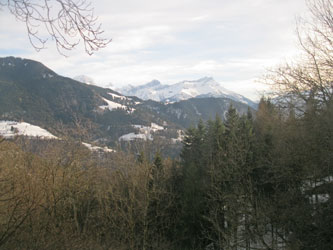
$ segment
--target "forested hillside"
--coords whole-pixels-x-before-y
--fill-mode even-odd
[[[1,213],[0,248],[5,249],[116,249],[205,249],[208,245],[214,249],[330,249],[332,242],[331,238],[333,213],[332,192],[333,188],[332,157],[333,111],[332,106],[316,112],[308,111],[300,118],[295,117],[294,112],[286,114],[269,101],[262,99],[255,119],[251,114],[239,116],[233,107],[229,109],[225,123],[218,117],[188,130],[184,140],[184,147],[179,161],[164,159],[157,153],[151,163],[144,155],[134,156],[119,152],[104,156],[105,160],[72,142],[45,143],[37,147],[30,141],[16,139],[16,143],[4,141],[0,142],[1,194],[0,209]],[[39,154],[29,153],[31,146]]]
[[[124,96],[110,89],[82,83],[66,77],[60,76],[39,62],[31,60],[12,57],[0,58],[0,120],[17,122],[22,121],[44,128],[59,137],[69,137],[95,144],[112,148],[117,148],[122,141],[155,141],[162,144],[164,148],[169,147],[167,155],[174,155],[179,153],[179,139],[181,132],[191,125],[195,125],[200,119],[207,120],[218,114],[223,117],[229,105],[233,104],[239,113],[246,113],[248,106],[247,104],[224,97],[218,98],[209,97],[205,98],[197,98],[169,104],[153,101],[145,101],[133,96]],[[156,124],[161,128],[157,131],[152,129],[152,124]],[[139,128],[147,128],[142,132]]]

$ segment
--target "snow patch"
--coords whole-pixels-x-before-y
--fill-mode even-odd
[[[94,151],[112,152],[116,152],[116,151],[105,146],[105,147],[94,146],[88,143],[83,142],[81,143],[89,149],[89,150]]]
[[[53,78],[54,76],[54,75],[47,73],[49,74],[44,74],[46,73],[42,74],[42,76],[44,79],[47,78]]]
[[[132,113],[136,110],[133,108],[131,108],[127,106],[111,101],[104,98],[102,98],[107,104],[108,105],[103,105],[98,107],[104,110],[108,109],[109,110],[111,111],[115,109],[122,109],[126,111],[128,113]]]
[[[151,123],[151,128],[154,132],[160,130],[164,130],[164,127],[160,126],[159,125],[155,123]]]
[[[123,135],[117,140],[122,141],[132,141],[138,139],[145,140],[143,141],[149,140],[153,140],[152,136],[150,134],[146,135],[148,134],[140,134],[130,133],[128,134]]]
[[[183,132],[182,130],[177,130],[178,137],[176,138],[171,138],[172,143],[176,144],[178,142],[182,142],[184,137]]]
[[[0,121],[0,135],[6,138],[13,138],[14,136],[19,135],[31,137],[38,137],[42,139],[57,139],[57,137],[48,132],[48,131],[37,126],[32,125],[28,123],[23,122],[7,121]]]
[[[138,129],[138,132],[140,133],[131,133],[123,135],[117,140],[122,141],[130,141],[138,139],[145,140],[143,141],[149,140],[153,140],[152,132],[155,132],[160,130],[164,130],[164,127],[161,126],[155,123],[151,123],[151,126],[137,125],[132,125],[133,128]]]
[[[110,94],[113,98],[117,98],[122,100],[126,100],[127,98],[125,96],[121,96],[113,93],[108,93],[109,96]]]
[[[197,115],[201,116],[203,114],[200,113],[195,105],[193,105],[195,111]]]
[[[128,107],[121,104],[111,101],[108,100],[104,98],[102,98],[107,104],[108,105],[99,106],[100,108],[106,110],[104,109],[109,109],[111,111],[114,109],[124,109],[126,110],[127,108]]]

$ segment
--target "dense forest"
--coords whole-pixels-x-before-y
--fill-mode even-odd
[[[255,117],[250,114],[240,117],[232,106],[228,112],[226,121],[222,122],[219,117],[206,123],[202,122],[187,131],[180,160],[163,159],[158,153],[151,163],[143,154],[135,156],[119,152],[104,160],[69,141],[60,145],[49,143],[38,151],[33,142],[17,138],[16,142],[2,141],[0,145],[1,188],[0,199],[0,249],[330,249],[332,245],[333,218],[332,183],[333,106],[314,111],[309,106],[303,116],[297,117],[293,111],[286,113],[268,100],[262,99]],[[33,147],[36,153],[29,153]]]
[[[143,249],[197,250],[246,249],[290,249],[295,250],[332,249],[333,243],[333,74],[333,4],[328,0],[310,1],[309,6],[313,17],[311,21],[299,20],[298,35],[302,51],[300,58],[270,71],[262,80],[271,86],[274,91],[270,97],[261,99],[256,113],[249,112],[245,115],[239,115],[231,105],[223,121],[219,116],[207,122],[200,122],[186,131],[180,156],[174,159],[162,157],[162,151],[152,158],[143,152],[139,156],[119,151],[111,154],[94,154],[74,141],[38,142],[19,137],[9,141],[0,138],[0,249]]]

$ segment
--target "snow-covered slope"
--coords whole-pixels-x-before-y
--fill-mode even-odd
[[[174,102],[178,101],[185,100],[196,97],[223,97],[227,98],[244,103],[254,108],[255,103],[241,95],[231,91],[223,87],[220,83],[216,82],[213,78],[209,77],[205,77],[200,79],[192,81],[183,81],[175,84],[169,85],[162,85],[159,81],[155,80],[144,85],[138,86],[137,87],[131,86],[126,87],[119,90],[123,94],[129,96],[136,96],[142,99],[146,100],[151,99],[156,101],[169,102]]]
[[[127,107],[121,104],[111,101],[108,100],[104,98],[101,98],[108,104],[98,107],[104,110],[105,109],[109,109],[111,111],[115,109],[125,109],[126,111]]]
[[[133,127],[134,128],[138,130],[138,133],[131,133],[123,135],[117,140],[121,141],[131,141],[139,139],[142,140],[146,141],[147,140],[153,140],[152,132],[153,133],[162,130],[164,130],[164,127],[154,123],[150,123],[152,124],[150,126],[136,125],[132,125]]]
[[[102,97],[103,101],[108,104],[106,105],[99,106],[100,109],[105,110],[110,110],[110,111],[118,109],[122,109],[124,110],[128,113],[132,113],[136,110],[135,109],[121,104],[117,102],[111,101],[107,99]],[[110,93],[108,94],[111,95],[113,99],[120,100],[129,100],[125,97]]]
[[[57,137],[56,137],[44,129],[40,128],[40,127],[32,125],[28,123],[23,122],[7,121],[0,121],[0,136],[2,136],[6,138],[11,138],[17,135],[21,135],[31,137],[38,137],[42,139],[57,139]]]

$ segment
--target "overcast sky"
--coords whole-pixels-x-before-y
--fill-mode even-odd
[[[105,86],[111,82],[116,89],[128,84],[136,85],[145,83],[155,79],[159,80],[163,83],[170,84],[185,80],[193,80],[209,75],[226,87],[254,99],[258,98],[257,91],[263,88],[255,82],[267,69],[297,55],[297,40],[295,34],[295,21],[297,16],[306,14],[305,0],[139,0],[125,0],[119,1],[99,0],[92,2],[104,30],[104,36],[113,40],[108,46],[91,56],[85,54],[83,48],[79,47],[67,54],[66,58],[58,54],[51,41],[47,45],[47,49],[37,53],[29,43],[24,24],[18,21],[4,9],[0,10],[0,56],[14,56],[32,59],[40,61],[59,74],[70,77],[83,74],[92,77],[99,85]]]

